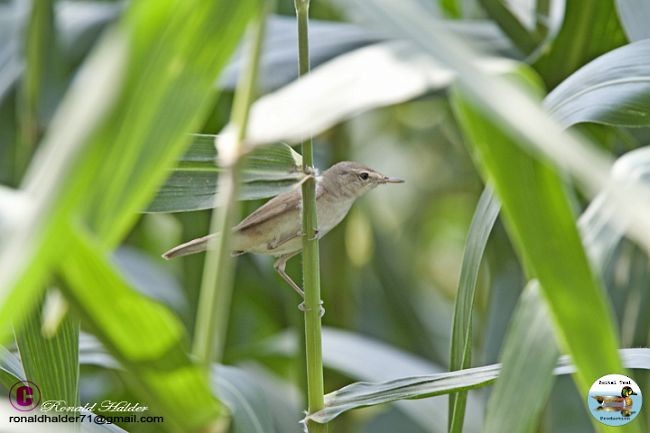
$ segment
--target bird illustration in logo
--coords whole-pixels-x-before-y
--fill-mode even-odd
[[[630,395],[637,395],[630,386],[626,386],[622,388],[621,396],[591,396],[603,407],[629,407],[633,405],[633,401]]]

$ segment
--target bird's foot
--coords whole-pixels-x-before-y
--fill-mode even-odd
[[[315,228],[313,236],[309,237],[308,239],[309,241],[313,241],[319,239],[320,230]]]
[[[302,303],[298,305],[298,309],[303,312],[307,312],[312,310],[307,308],[306,309],[305,303],[306,302],[302,302]],[[321,299],[319,302],[320,313],[319,314],[321,318],[324,316],[325,312],[325,310],[323,306],[323,302]]]
[[[308,240],[311,241],[319,239],[320,231],[319,229],[314,229],[314,234],[310,237],[308,237]],[[307,233],[303,232],[305,231],[301,231],[296,234],[301,237],[307,236]]]

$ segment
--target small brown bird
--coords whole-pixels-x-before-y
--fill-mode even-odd
[[[297,292],[304,298],[304,292],[285,272],[286,262],[302,251],[302,222],[301,218],[302,200],[301,191],[296,189],[275,197],[256,210],[233,228],[232,246],[234,256],[250,252],[278,257],[274,266],[279,275]],[[343,220],[355,200],[379,185],[389,183],[402,183],[402,180],[388,177],[374,170],[355,162],[346,161],[337,163],[317,177],[316,194],[317,219],[318,225],[317,235],[320,239]],[[205,251],[217,234],[210,234],[175,247],[163,254],[164,259],[169,259]]]

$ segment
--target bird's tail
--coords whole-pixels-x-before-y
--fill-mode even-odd
[[[216,234],[211,234],[200,238],[197,238],[177,246],[164,253],[162,257],[168,260],[173,258],[178,257],[194,254],[200,252],[206,251],[208,249],[209,245],[217,236]]]

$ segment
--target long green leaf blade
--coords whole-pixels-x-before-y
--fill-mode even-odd
[[[388,403],[399,400],[427,398],[462,391],[479,388],[492,384],[498,378],[501,367],[500,363],[458,371],[409,377],[379,383],[359,382],[352,384],[326,395],[326,408],[308,416],[318,422],[328,422],[344,412],[358,408]],[[619,353],[625,368],[650,370],[650,349],[621,349]],[[553,371],[554,375],[563,375],[575,373],[575,369],[567,356],[562,356]]]
[[[473,217],[467,238],[461,269],[460,279],[453,318],[450,357],[450,371],[465,369],[471,367],[472,331],[472,316],[479,270],[489,236],[499,213],[500,205],[490,189],[486,188],[482,194]],[[462,432],[465,408],[467,397],[466,393],[450,394],[449,411],[449,432]]]
[[[457,91],[453,96],[457,115],[470,144],[477,154],[477,162],[501,200],[512,238],[531,276],[539,279],[549,304],[554,322],[567,351],[571,354],[578,368],[577,381],[579,390],[586,393],[594,379],[612,371],[621,371],[621,365],[616,351],[618,347],[612,315],[603,296],[603,292],[590,268],[563,185],[562,179],[547,162],[536,159],[520,147],[517,139],[492,122],[485,112]],[[591,322],[596,316],[602,325],[598,334],[593,333]]]

